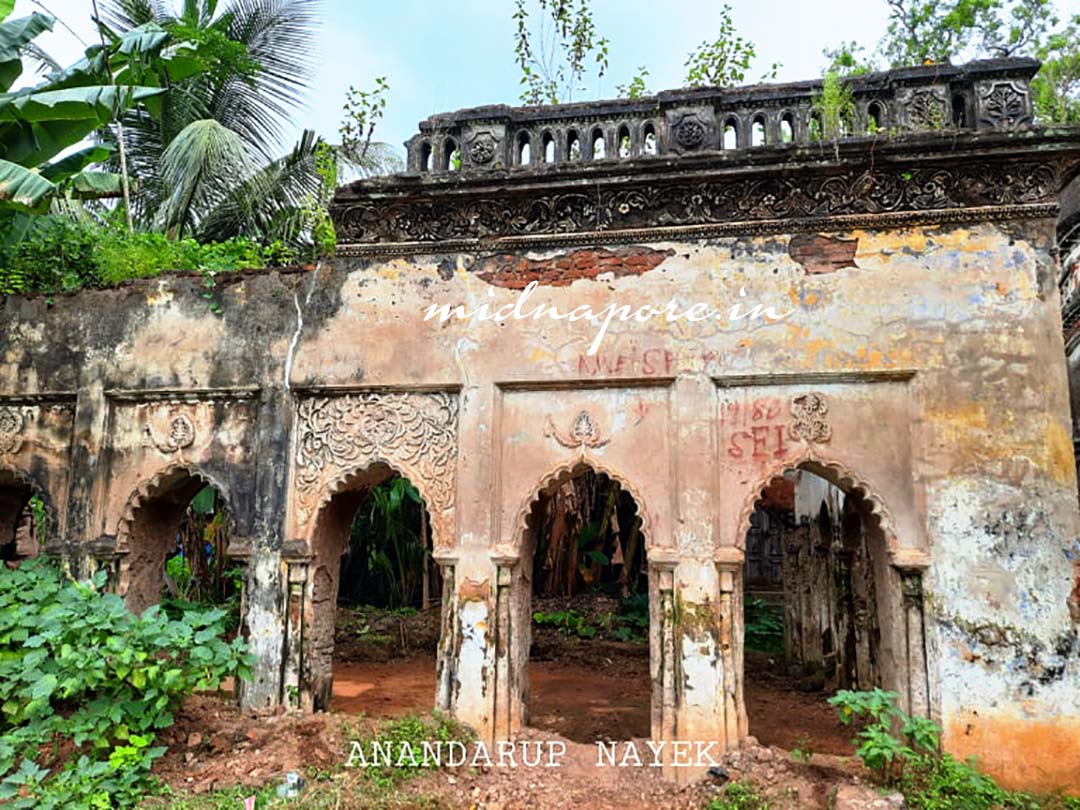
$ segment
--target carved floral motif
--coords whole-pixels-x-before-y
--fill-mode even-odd
[[[496,146],[494,139],[490,134],[482,133],[475,138],[469,146],[469,156],[471,161],[476,164],[485,164],[491,161],[495,154]]]
[[[942,90],[935,88],[925,88],[911,91],[910,94],[906,94],[902,102],[906,113],[906,119],[909,127],[913,129],[941,129],[948,122],[946,103]],[[897,98],[902,98],[900,93]]]
[[[604,230],[828,217],[843,215],[947,210],[975,206],[1056,203],[1057,182],[1054,170],[1044,162],[1023,162],[979,163],[937,168],[884,168],[820,177],[771,176],[755,179],[700,181],[664,184],[618,184],[587,191],[497,193],[432,200],[413,197],[360,200],[334,207],[336,223],[341,243],[426,242],[508,236],[549,235]]]
[[[694,149],[700,146],[705,140],[707,134],[705,125],[698,118],[688,117],[675,126],[673,133],[676,142],[681,146],[688,149]]]
[[[1009,127],[1032,122],[1028,109],[1026,91],[1019,88],[1012,82],[1000,82],[980,89],[979,97],[980,103],[979,125],[994,127]]]
[[[0,411],[0,453],[14,453],[22,444],[21,434],[24,426],[24,416],[20,409],[12,407],[2,407]]]
[[[341,475],[360,471],[379,460],[392,465],[410,478],[428,500],[428,507],[437,513],[453,507],[455,467],[457,452],[457,396],[445,393],[372,393],[304,399],[298,408],[299,428],[296,458],[300,524],[308,522],[325,486]]]
[[[563,434],[555,426],[552,418],[548,416],[545,425],[544,435],[554,438],[557,442],[565,447],[573,449],[586,448],[597,448],[606,445],[611,439],[602,439],[598,428],[592,416],[586,411],[582,410],[572,422],[569,433]]]
[[[195,435],[195,427],[189,416],[181,414],[174,417],[169,423],[164,435],[157,433],[149,424],[145,428],[144,432],[148,441],[162,453],[170,454],[189,447],[194,443]]]
[[[831,428],[826,418],[828,411],[828,404],[824,394],[812,392],[793,397],[791,403],[791,412],[793,419],[789,429],[789,433],[793,439],[805,441],[811,443],[824,443],[829,441],[831,437]]]

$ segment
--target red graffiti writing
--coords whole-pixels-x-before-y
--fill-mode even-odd
[[[778,398],[756,398],[746,402],[728,402],[723,405],[721,413],[723,451],[727,457],[735,460],[777,458],[783,457],[787,452],[787,419],[782,400]]]

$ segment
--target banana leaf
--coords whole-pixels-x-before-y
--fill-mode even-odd
[[[22,51],[39,34],[52,30],[53,21],[50,17],[34,12],[31,16],[7,22],[0,23],[0,90],[7,91],[22,73]],[[11,8],[11,3],[4,3],[0,8],[0,20],[7,16]],[[6,5],[7,12],[3,13]]]
[[[50,195],[56,191],[57,186],[37,172],[6,160],[0,159],[0,206],[30,209],[38,209]]]

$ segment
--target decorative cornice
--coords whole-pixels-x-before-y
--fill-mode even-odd
[[[109,389],[104,392],[106,398],[116,402],[182,402],[191,403],[209,401],[248,400],[257,399],[260,395],[261,389],[257,386],[196,389]]]
[[[893,228],[921,224],[961,224],[981,221],[1057,217],[1058,165],[1049,154],[1035,159],[1008,159],[958,155],[931,165],[893,160],[883,165],[803,166],[784,172],[762,169],[754,173],[681,172],[663,177],[599,177],[589,186],[557,180],[513,186],[466,186],[452,192],[403,187],[366,197],[342,195],[334,209],[342,255],[379,255],[563,246],[786,233],[820,229]]]

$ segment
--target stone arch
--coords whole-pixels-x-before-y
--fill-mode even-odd
[[[117,589],[130,610],[138,614],[157,602],[163,583],[162,569],[168,554],[168,540],[174,537],[191,499],[205,486],[212,485],[224,502],[227,515],[233,515],[233,500],[228,489],[219,480],[196,465],[185,462],[174,462],[164,467],[140,484],[127,499],[117,523],[115,552],[121,556]]]
[[[837,460],[827,460],[813,454],[807,454],[801,457],[784,461],[773,467],[765,477],[761,478],[744,498],[738,517],[736,540],[737,547],[742,549],[754,509],[763,492],[773,480],[782,477],[787,470],[805,469],[823,478],[847,493],[856,493],[865,501],[885,538],[887,551],[892,557],[900,548],[891,514],[878,488]]]
[[[436,500],[430,484],[418,471],[410,465],[401,463],[384,455],[374,455],[344,469],[330,480],[322,487],[319,497],[311,511],[312,518],[307,521],[308,528],[306,538],[310,549],[312,540],[317,530],[318,522],[328,504],[337,496],[365,485],[363,480],[373,468],[381,466],[389,469],[388,475],[375,483],[395,475],[407,479],[417,490],[430,519],[436,514]],[[450,536],[450,528],[442,522],[432,519],[431,526],[433,544],[436,548],[453,546],[455,537]]]
[[[775,465],[769,474],[759,479],[744,499],[738,519],[737,546],[743,551],[753,512],[767,487],[787,471],[805,470],[825,480],[845,493],[852,508],[862,520],[862,533],[867,551],[863,562],[867,588],[865,595],[874,612],[869,672],[882,688],[899,693],[901,708],[910,713],[927,716],[932,712],[929,703],[929,679],[922,602],[922,569],[909,566],[900,541],[892,515],[879,487],[840,461],[809,453]],[[736,618],[737,649],[743,650],[743,622]],[[737,683],[744,682],[742,655],[737,662]],[[740,564],[736,575],[740,583],[736,588],[741,596],[743,571]],[[740,710],[741,716],[747,717],[744,705]],[[845,535],[848,516],[845,505]]]
[[[543,497],[550,494],[565,482],[578,476],[591,469],[594,473],[603,474],[615,482],[632,497],[636,506],[647,551],[652,548],[653,523],[643,497],[637,487],[631,483],[629,478],[617,470],[587,454],[583,454],[573,461],[560,464],[540,477],[540,485],[534,488],[525,496],[515,515],[513,526],[513,553],[515,557],[522,551],[522,543],[526,533],[530,528],[529,517],[533,509]]]
[[[439,527],[433,519],[429,483],[411,473],[408,467],[378,455],[349,467],[325,486],[311,519],[306,540],[309,563],[308,579],[310,599],[305,610],[302,663],[303,700],[317,710],[330,709],[333,686],[333,658],[335,642],[335,623],[341,573],[341,562],[349,547],[349,533],[354,519],[370,489],[394,477],[400,477],[410,482],[418,491],[429,531],[434,543]]]
[[[23,559],[36,556],[41,552],[36,537],[25,537],[25,531],[21,531],[27,508],[32,498],[37,497],[42,501],[54,527],[59,517],[52,497],[47,488],[41,485],[33,475],[13,465],[0,466],[0,548],[11,549],[13,556],[9,559]]]
[[[555,466],[539,477],[539,483],[523,500],[514,521],[512,546],[496,547],[494,556],[497,569],[497,583],[494,608],[497,681],[494,702],[496,735],[512,734],[529,722],[530,692],[528,671],[532,633],[532,607],[534,595],[534,568],[537,540],[532,519],[535,510],[546,496],[552,495],[562,484],[589,472],[605,476],[631,498],[641,537],[641,562],[648,561],[652,551],[654,522],[639,488],[622,472],[582,451],[578,457]],[[652,622],[648,631],[651,639],[657,639],[657,626]],[[651,605],[654,590],[651,581],[648,590]],[[655,704],[657,690],[654,686],[653,700]]]

